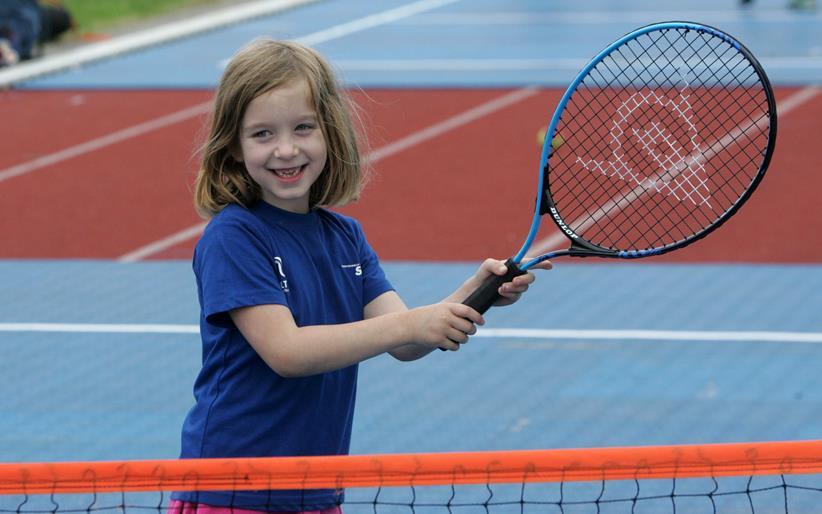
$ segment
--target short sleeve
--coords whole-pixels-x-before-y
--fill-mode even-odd
[[[210,224],[196,247],[193,265],[198,284],[203,315],[208,322],[220,325],[228,324],[227,313],[233,309],[255,305],[272,304],[287,305],[287,299],[282,290],[274,265],[272,249],[260,230],[255,230],[254,223],[245,223],[240,219],[234,219],[223,222]]]
[[[363,277],[363,307],[382,294],[388,291],[395,290],[386,277],[384,271],[381,266],[377,255],[367,240],[361,226],[357,221],[356,227],[359,244],[359,250],[360,254],[359,259],[362,267]]]

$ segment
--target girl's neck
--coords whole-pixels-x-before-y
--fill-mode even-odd
[[[296,214],[308,214],[311,210],[306,199],[302,199],[302,198],[291,201],[279,198],[267,198],[263,197],[262,201],[278,209]]]

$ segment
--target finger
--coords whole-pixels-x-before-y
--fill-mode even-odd
[[[474,309],[466,305],[460,304],[453,304],[453,308],[452,313],[459,318],[463,318],[478,325],[484,325],[485,321],[482,315]]]
[[[500,295],[506,297],[518,297],[523,294],[529,289],[528,286],[519,287],[508,285],[510,286],[504,286],[500,288]]]
[[[470,321],[464,318],[456,318],[454,323],[453,328],[461,332],[469,335],[473,335],[476,331],[476,325]]]
[[[501,287],[499,293],[500,296],[504,298],[511,299],[515,300],[520,298],[521,296],[527,289],[513,289],[509,288]]]
[[[527,286],[532,283],[536,280],[536,276],[530,272],[528,272],[523,275],[520,275],[514,278],[512,281],[515,286]]]
[[[462,345],[460,343],[449,338],[442,341],[439,345],[439,349],[446,351],[458,351]]]
[[[548,270],[552,269],[552,265],[551,261],[547,260],[538,263],[528,268],[531,269],[539,269]],[[527,259],[522,262],[524,263],[532,261],[534,259]]]
[[[468,342],[469,338],[468,334],[460,330],[456,329],[452,329],[448,332],[447,336],[450,341],[460,344],[464,344]]]
[[[505,275],[509,270],[504,261],[495,261],[495,263],[492,270],[494,274],[501,276]]]
[[[488,258],[481,264],[480,269],[487,275],[505,275],[508,271],[508,269],[504,262],[504,261]]]

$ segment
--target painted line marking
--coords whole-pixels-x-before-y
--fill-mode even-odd
[[[176,124],[209,112],[211,105],[209,101],[180,110],[176,112],[153,119],[64,149],[5,169],[0,170],[0,182],[16,177],[24,175],[45,167],[92,152],[96,151],[120,142],[135,138],[144,134]]]
[[[448,132],[535,95],[539,90],[533,86],[512,91],[413,133],[398,140],[376,149],[364,156],[364,161],[371,164],[420,144]],[[134,262],[159,253],[184,241],[199,236],[206,224],[200,223],[122,255],[116,261],[125,262]]]
[[[380,160],[405,150],[482,118],[535,95],[539,92],[536,87],[524,87],[510,92],[425,128],[375,150],[369,153],[365,158],[368,163],[372,164]]]
[[[510,328],[500,328],[496,329],[482,328],[472,337],[500,339],[561,340],[622,340],[685,341],[764,342],[822,343],[822,332],[743,331],[636,330],[542,329]],[[192,324],[108,324],[86,323],[33,323],[0,323],[0,332],[103,333],[146,334],[199,334],[199,326]]]
[[[301,37],[297,39],[300,43],[311,46],[359,32],[372,28],[415,16],[425,12],[458,2],[459,0],[422,0],[411,3],[345,23]]]
[[[798,91],[789,97],[777,103],[777,113],[780,118],[813,98],[822,91],[822,87],[814,85],[806,87]],[[551,235],[535,243],[527,252],[527,256],[532,257],[559,249],[562,245],[567,243],[568,239],[562,232],[557,231]]]
[[[344,23],[300,37],[294,40],[308,46],[314,46],[332,40],[407,18],[460,1],[461,0],[422,0]],[[225,58],[218,61],[217,65],[219,69],[225,68],[231,58]]]
[[[734,341],[822,343],[822,333],[816,332],[743,331],[683,331],[661,330],[593,330],[499,328],[501,329],[480,329],[473,337],[508,338],[558,340],[566,339],[625,340],[703,341]]]
[[[93,62],[211,30],[243,21],[270,15],[307,4],[318,0],[262,0],[257,2],[225,8],[215,12],[207,13],[185,20],[178,21],[135,33],[87,45],[71,51],[21,63],[13,67],[0,71],[0,89],[40,76],[84,65]]]
[[[38,323],[0,323],[0,332],[42,332],[65,333],[120,333],[143,334],[199,334],[199,327],[195,325],[173,324],[103,324],[81,323]]]
[[[137,262],[149,256],[159,253],[180,243],[199,236],[203,231],[208,223],[202,222],[141,247],[117,258],[118,262]]]

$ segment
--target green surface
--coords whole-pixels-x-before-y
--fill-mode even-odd
[[[215,4],[218,0],[67,0],[62,3],[70,10],[75,21],[77,32],[84,34],[91,32],[103,32],[129,23],[138,22],[154,17],[168,14],[182,8],[201,5]]]

